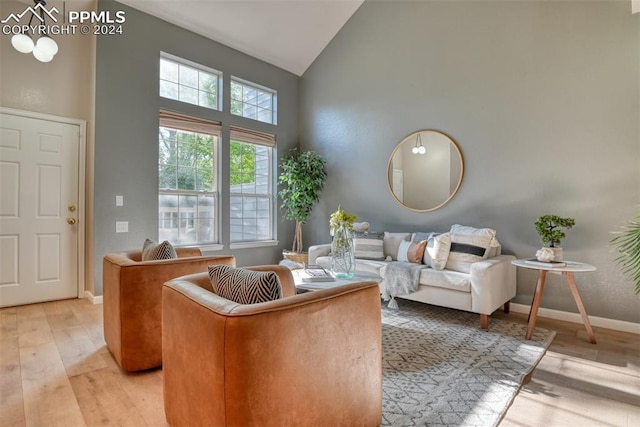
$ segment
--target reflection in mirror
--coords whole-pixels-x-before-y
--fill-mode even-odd
[[[461,152],[453,140],[443,133],[430,130],[422,130],[409,135],[396,146],[390,158],[388,166],[388,179],[389,187],[396,200],[407,208],[417,211],[432,211],[444,205],[453,197],[461,185],[463,174],[463,162]]]

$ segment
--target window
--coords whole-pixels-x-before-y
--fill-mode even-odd
[[[275,141],[275,136],[231,126],[230,155],[230,208],[231,242],[249,242],[274,240],[273,221],[274,215],[273,164],[272,158]]]
[[[220,132],[218,123],[199,120],[163,111],[160,115],[159,140],[159,241],[168,240],[176,245],[191,244],[206,244],[218,242],[218,207],[217,172],[218,168],[216,155]]]
[[[277,97],[275,91],[261,86],[232,77],[231,84],[231,112],[232,114],[272,124],[276,124]]]
[[[222,73],[174,56],[162,52],[160,60],[160,96],[208,108],[220,110],[221,95],[220,92],[220,84],[222,80]]]

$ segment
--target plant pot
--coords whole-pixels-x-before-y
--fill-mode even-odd
[[[307,252],[303,252],[299,253],[291,251],[285,250],[283,250],[283,257],[288,260],[298,263],[306,265],[308,264],[308,254]]]
[[[554,257],[553,261],[563,261],[563,248],[561,247],[553,247],[549,248],[552,249],[554,253]]]

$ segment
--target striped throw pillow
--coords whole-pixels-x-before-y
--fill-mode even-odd
[[[178,258],[177,254],[174,248],[171,243],[165,240],[161,243],[157,243],[147,238],[143,245],[141,257],[141,261],[160,260],[173,259]]]
[[[451,227],[451,248],[445,269],[466,273],[470,273],[471,264],[485,259],[488,257],[491,247],[497,245],[497,241],[495,238],[496,231],[489,228],[484,228],[480,229],[456,224]]]
[[[282,290],[280,282],[275,272],[271,271],[261,272],[240,268],[236,268],[224,265],[208,266],[208,271],[214,293],[224,298],[240,304],[251,304],[265,302],[275,300],[282,298]]]
[[[383,260],[385,259],[383,247],[383,239],[384,235],[381,233],[359,233],[357,232],[353,234],[354,252],[355,258],[373,260]]]

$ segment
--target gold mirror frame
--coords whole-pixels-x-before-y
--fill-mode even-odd
[[[389,159],[387,171],[387,182],[389,190],[397,202],[408,209],[418,212],[428,212],[436,210],[450,201],[459,189],[462,183],[464,171],[464,164],[462,154],[458,146],[451,137],[441,132],[427,129],[414,132],[402,140],[394,149]],[[419,146],[424,146],[424,154],[420,154]]]

